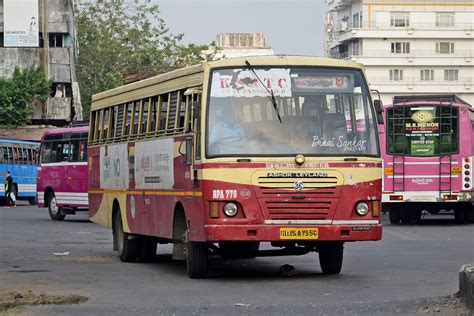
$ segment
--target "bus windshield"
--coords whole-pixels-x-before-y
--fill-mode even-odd
[[[240,69],[217,69],[212,72],[207,114],[206,147],[206,157],[241,156],[274,156],[302,154],[310,156],[378,156],[375,121],[365,80],[362,74],[356,70],[309,67],[298,67],[276,68],[268,68]],[[276,102],[276,107],[272,102],[272,92]]]

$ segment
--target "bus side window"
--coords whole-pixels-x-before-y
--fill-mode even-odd
[[[124,110],[126,105],[125,104],[121,104],[117,106],[116,126],[115,137],[116,140],[121,138],[122,137],[122,133],[124,120]]]
[[[34,164],[34,161],[32,157],[32,149],[28,148],[26,149],[25,150],[27,158],[27,163],[30,164]]]
[[[178,92],[173,92],[171,93],[170,94],[170,102],[169,108],[168,119],[167,134],[173,134],[175,129],[176,127],[177,129],[177,122],[176,122],[178,111],[178,104],[180,97],[180,93]]]
[[[89,139],[90,141],[94,141],[95,134],[96,120],[96,111],[94,111],[93,113],[92,111],[90,118],[91,122],[90,122]]]
[[[8,156],[7,157],[7,163],[13,163],[13,148],[11,147],[7,147]]]
[[[102,135],[101,139],[104,140],[108,139],[109,135],[108,133],[109,131],[109,109],[103,109],[103,124]]]
[[[110,134],[109,139],[111,139],[113,141],[115,137],[115,132],[117,128],[116,129],[118,110],[118,105],[114,106],[110,109]]]
[[[141,135],[145,135],[147,134],[147,130],[149,113],[149,99],[147,98],[145,99],[143,99],[141,103],[140,128],[139,134]]]
[[[51,142],[44,142],[41,147],[40,158],[41,163],[50,163],[51,161],[52,144],[54,144]]]
[[[29,164],[28,153],[28,149],[26,148],[24,148],[22,149],[23,153],[23,164]]]
[[[138,127],[140,118],[141,108],[141,101],[135,101],[134,104],[133,117],[132,121],[133,121],[131,136],[137,136],[138,132],[139,132]]]
[[[169,104],[168,99],[168,94],[165,94],[161,96],[161,102],[160,121],[160,132],[165,132],[167,128],[167,116]]]
[[[158,112],[157,114],[158,108],[158,98],[155,96],[150,99],[151,104],[150,105],[150,111],[149,115],[150,125],[149,129],[150,128],[149,132],[153,135],[156,130],[158,117]]]
[[[129,136],[132,122],[132,117],[133,103],[127,103],[126,106],[125,110],[126,114],[125,129],[125,133],[123,133],[122,138],[127,137]]]
[[[184,96],[182,91],[179,92],[178,102],[177,107],[178,105],[177,111],[177,115],[176,130],[178,133],[186,131],[185,130],[185,122],[187,110],[187,104],[186,100],[188,99],[188,96]]]
[[[6,163],[6,155],[5,157],[6,152],[5,147],[0,147],[0,158],[2,161],[2,163]]]
[[[13,148],[13,162],[14,164],[18,164],[19,162],[18,148]]]
[[[83,139],[80,141],[79,148],[79,161],[83,162],[87,161],[87,139]]]

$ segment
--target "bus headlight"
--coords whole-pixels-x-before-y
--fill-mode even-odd
[[[369,211],[369,208],[367,203],[363,202],[359,202],[356,206],[356,211],[358,215],[362,216],[366,215]]]
[[[223,210],[225,215],[232,217],[236,215],[238,210],[237,206],[235,203],[231,202],[224,204],[224,208]]]

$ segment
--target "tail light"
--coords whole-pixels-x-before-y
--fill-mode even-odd
[[[462,184],[462,189],[464,190],[468,190],[473,188],[473,179],[472,175],[473,161],[473,157],[464,157],[462,165],[462,179],[463,177]]]

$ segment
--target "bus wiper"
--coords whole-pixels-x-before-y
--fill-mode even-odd
[[[269,94],[268,98],[269,98],[272,103],[273,107],[280,122],[281,124],[282,122],[277,103],[275,99],[274,93],[272,88],[271,87],[269,91],[268,89],[262,81],[255,71],[253,67],[249,62],[250,61],[246,60],[245,63],[254,74],[255,76],[261,84],[266,90]]]

